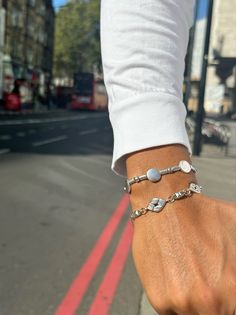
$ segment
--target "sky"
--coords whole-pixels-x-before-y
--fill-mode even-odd
[[[202,19],[206,17],[207,13],[208,4],[208,0],[199,0],[198,13],[198,19]]]
[[[206,17],[206,15],[208,4],[208,0],[199,0],[199,4],[198,19],[202,19],[202,18]],[[65,4],[68,1],[66,0],[53,0],[54,7],[57,9],[61,6]],[[126,0],[128,1],[130,0]]]
[[[68,1],[66,0],[53,0],[53,4],[56,9],[63,5]]]

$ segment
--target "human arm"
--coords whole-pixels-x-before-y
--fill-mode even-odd
[[[134,221],[134,234],[132,248],[135,265],[149,300],[160,315],[184,315],[233,315],[236,308],[236,208],[235,204],[210,198],[202,194],[194,194],[190,197],[167,205],[160,213],[149,212]],[[183,145],[172,145],[141,150],[130,154],[126,160],[128,179],[138,174],[144,174],[146,170],[154,165],[159,165],[160,169],[172,165],[176,165],[181,160],[187,160],[191,162],[188,152]],[[187,187],[189,182],[198,182],[193,172],[186,174],[179,172],[174,174],[163,176],[161,181],[157,183],[146,181],[141,182],[132,186],[132,192],[130,198],[133,210],[145,206],[152,197],[157,196],[164,198],[181,189]]]
[[[190,160],[191,150],[184,125],[186,112],[182,100],[182,86],[185,56],[188,38],[188,31],[191,24],[194,1],[188,0],[179,1],[171,0],[142,0],[128,1],[102,0],[102,33],[101,31],[104,76],[109,98],[109,112],[114,134],[114,147],[112,168],[118,175],[130,177],[143,174],[151,167],[161,168],[174,165],[181,160]],[[232,315],[235,307],[236,285],[235,253],[236,243],[236,213],[234,205],[208,198],[201,194],[190,197],[168,205],[158,214],[150,212],[134,221],[133,254],[138,273],[151,303],[160,314],[177,314]],[[156,196],[167,197],[172,193],[186,187],[189,182],[197,180],[193,173],[187,174],[176,173],[171,175],[164,176],[160,182],[154,184],[146,181],[134,186],[130,197],[132,210],[145,206],[149,199]]]

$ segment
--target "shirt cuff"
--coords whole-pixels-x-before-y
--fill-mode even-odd
[[[181,144],[188,148],[190,155],[192,154],[191,148],[185,126],[186,112],[185,106],[181,100],[176,95],[163,92],[148,92],[133,96],[121,102],[119,106],[109,105],[109,117],[113,128],[114,136],[113,158],[112,159],[111,170],[116,174],[122,177],[127,177],[126,162],[126,155],[129,153],[148,148],[170,144]]]

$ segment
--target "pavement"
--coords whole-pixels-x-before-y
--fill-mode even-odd
[[[122,191],[123,180],[111,172],[110,168],[112,153],[113,136],[107,113],[78,112],[71,114],[40,117],[31,117],[13,120],[9,118],[0,122],[0,198],[1,202],[0,213],[0,315],[102,315],[97,311],[101,309],[111,315],[149,315],[156,314],[147,302],[132,262],[130,247],[131,231],[128,223],[128,200]],[[200,158],[194,158],[194,164],[199,168],[199,180],[209,195],[234,200],[236,193],[236,158],[224,157],[219,149],[211,146],[204,148],[205,155]]]
[[[131,226],[128,217],[128,197],[123,191],[123,180],[110,171],[113,136],[107,113],[94,113],[78,112],[71,116],[40,119],[36,120],[31,118],[26,121],[17,120],[0,126],[0,244],[0,315],[76,315],[97,314],[95,308],[109,309],[109,314],[122,314],[133,315],[138,313],[142,291],[130,254]],[[106,300],[102,297],[105,293]]]

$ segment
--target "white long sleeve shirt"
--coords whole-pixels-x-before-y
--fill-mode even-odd
[[[182,89],[185,57],[188,43],[189,29],[192,24],[194,7],[194,0],[101,0],[101,44],[104,79],[108,95],[108,103],[109,117],[113,128],[114,140],[113,156],[111,168],[118,176],[126,177],[126,171],[125,158],[128,153],[147,148],[176,143],[185,145],[191,151],[185,127],[186,110],[182,100]]]

